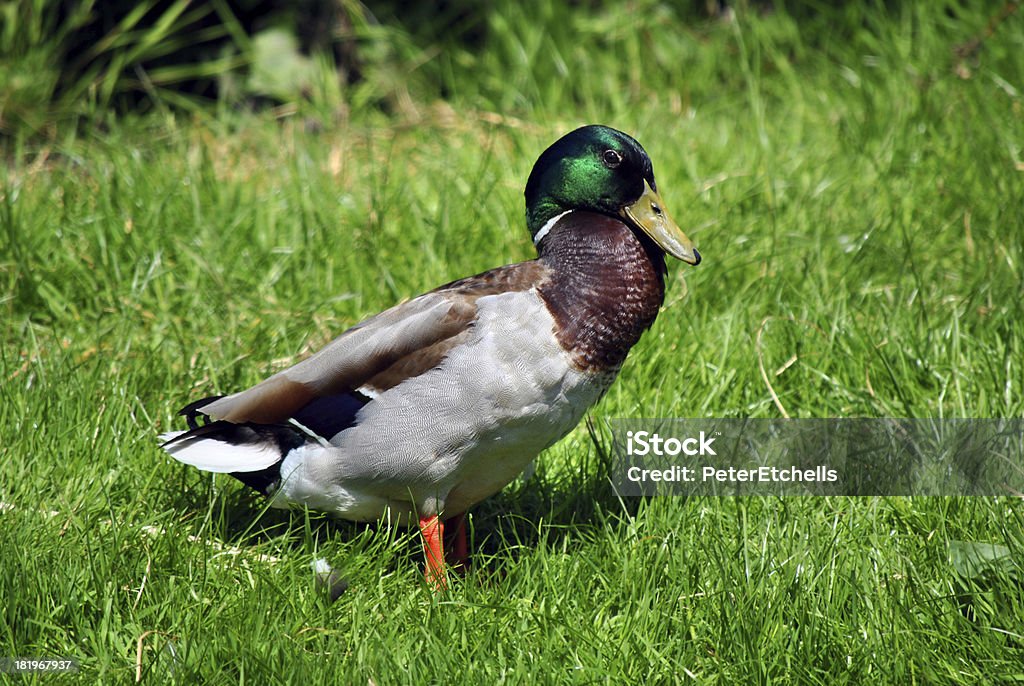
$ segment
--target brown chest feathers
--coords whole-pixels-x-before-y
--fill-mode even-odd
[[[665,266],[663,253],[645,237],[639,238],[622,222],[603,215],[576,211],[563,216],[542,240],[540,247],[541,260],[551,271],[550,277],[537,288],[556,322],[556,334],[562,346],[571,352],[577,365],[586,371],[618,370],[631,348],[654,321],[664,298],[664,282]]]

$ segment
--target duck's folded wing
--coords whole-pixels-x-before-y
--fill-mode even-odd
[[[283,422],[315,399],[364,387],[376,390],[386,388],[437,365],[450,347],[463,338],[476,317],[476,298],[456,290],[435,291],[394,307],[351,328],[314,355],[246,390],[189,409],[214,419],[238,423],[249,422],[263,424]]]

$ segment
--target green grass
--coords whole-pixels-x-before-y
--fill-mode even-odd
[[[651,154],[664,200],[706,258],[696,270],[674,263],[666,306],[593,416],[599,428],[604,418],[674,416],[895,416],[1020,417],[1024,412],[1024,57],[1024,23],[1012,17],[963,62],[953,49],[983,32],[990,13],[934,3],[793,15],[742,13],[735,24],[686,25],[655,3],[585,15],[539,3],[551,26],[547,32],[514,13],[492,19],[491,50],[444,54],[430,67],[449,80],[450,103],[427,101],[391,117],[363,109],[322,130],[258,115],[127,118],[108,132],[86,131],[44,149],[11,142],[0,199],[0,500],[12,507],[0,511],[0,656],[77,656],[78,677],[19,676],[11,682],[134,683],[139,637],[143,683],[674,683],[999,683],[1024,681],[1023,506],[1019,498],[698,498],[619,502],[609,494],[598,446],[583,425],[542,457],[536,475],[481,504],[473,513],[474,569],[439,597],[425,588],[415,534],[329,521],[314,513],[269,512],[238,483],[173,464],[156,446],[155,434],[180,425],[173,412],[191,398],[251,385],[369,314],[451,279],[533,255],[523,221],[522,188],[537,154],[560,134],[587,121],[605,122],[634,134]],[[966,575],[956,564],[955,541],[1002,545],[1006,564]],[[315,586],[310,563],[326,557],[352,584],[334,604]],[[533,75],[515,61],[533,55]]]

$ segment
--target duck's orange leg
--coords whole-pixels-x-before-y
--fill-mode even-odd
[[[444,523],[435,515],[427,517],[420,517],[419,522],[419,527],[423,537],[424,553],[426,565],[425,570],[426,581],[432,586],[435,591],[447,587],[447,580],[445,570],[445,563],[443,537],[444,533]]]
[[[454,526],[454,537],[452,554],[448,556],[447,560],[450,566],[465,568],[468,564],[468,553],[467,536],[465,518],[465,512],[451,517],[448,521],[449,528]]]

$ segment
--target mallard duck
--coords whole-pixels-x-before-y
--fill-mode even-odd
[[[447,284],[354,325],[314,355],[248,389],[226,396],[210,396],[181,409],[190,429],[161,435],[164,449],[176,460],[210,472],[226,472],[272,498],[272,505],[307,507],[356,521],[417,522],[422,533],[427,580],[436,588],[446,584],[444,526],[455,527],[454,557],[464,561],[467,553],[463,514],[475,504],[504,488],[541,452],[565,436],[608,389],[631,348],[654,321],[665,295],[666,254],[696,266],[701,255],[669,216],[658,193],[651,161],[641,145],[628,134],[593,124],[568,133],[540,154],[525,187],[527,225],[538,253],[537,259],[501,267]]]

